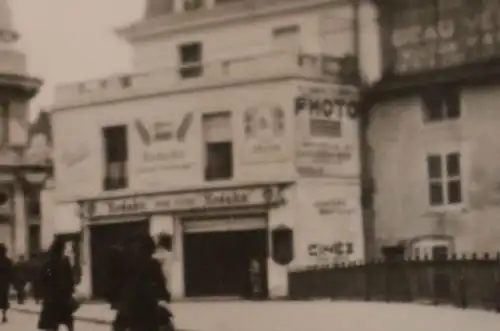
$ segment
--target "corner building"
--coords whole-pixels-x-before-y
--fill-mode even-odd
[[[275,298],[287,295],[287,272],[290,268],[364,259],[363,232],[360,202],[360,177],[358,129],[356,114],[358,95],[352,68],[352,31],[343,23],[339,34],[338,16],[352,19],[352,8],[345,2],[309,1],[148,1],[144,20],[119,30],[119,34],[129,42],[133,49],[135,74],[124,74],[93,81],[62,85],[58,88],[52,117],[54,134],[54,157],[59,217],[65,219],[64,226],[82,234],[82,260],[85,284],[94,297],[102,297],[105,290],[104,274],[109,246],[134,233],[162,234],[173,240],[166,267],[171,291],[176,298],[203,296],[246,296],[250,288],[250,260],[259,261],[264,295]]]
[[[498,63],[500,55],[498,1],[481,1],[473,2],[458,0],[432,2],[407,0],[396,3],[389,1],[377,1],[381,20],[382,51],[385,77],[368,92],[371,104],[367,134],[367,141],[371,151],[370,165],[374,186],[372,209],[374,217],[373,253],[391,258],[410,256],[441,258],[456,254],[488,253],[495,254],[500,251],[498,170],[500,166],[497,137],[500,118],[498,107],[500,93]]]

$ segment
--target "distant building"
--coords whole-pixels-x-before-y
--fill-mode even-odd
[[[452,0],[440,2],[401,1],[397,4],[380,1],[375,1],[379,6],[384,78],[369,91],[370,107],[366,142],[370,151],[369,161],[373,180],[372,193],[373,237],[369,244],[375,255],[393,258],[418,255],[438,258],[455,253],[495,253],[500,251],[500,153],[498,139],[500,92],[500,52],[498,15],[499,3],[495,1],[471,1]]]
[[[22,255],[34,254],[37,249],[38,232],[32,224],[37,223],[38,212],[30,201],[37,200],[37,192],[50,170],[50,165],[27,162],[24,157],[24,152],[28,143],[29,127],[28,116],[30,99],[36,95],[42,83],[39,79],[33,78],[26,70],[26,56],[17,46],[18,34],[14,28],[10,9],[6,0],[1,0],[0,5],[0,165],[0,241],[6,245],[10,255],[16,258]]]
[[[103,296],[106,256],[110,245],[135,232],[170,235],[173,248],[169,258],[170,284],[174,296],[241,296],[250,291],[250,260],[257,259],[262,266],[264,290],[271,298],[287,294],[287,269],[296,267],[364,259],[363,231],[360,201],[360,173],[356,105],[358,101],[357,76],[353,55],[352,6],[344,2],[318,0],[298,1],[147,1],[145,18],[121,30],[119,34],[132,45],[136,75],[123,74],[91,81],[64,85],[57,88],[52,115],[58,217],[65,219],[66,230],[83,234],[83,264],[86,284],[95,297]],[[79,204],[81,217],[73,216]]]

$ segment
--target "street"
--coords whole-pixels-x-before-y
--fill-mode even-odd
[[[34,314],[21,313],[14,311],[9,311],[9,322],[6,324],[0,324],[0,329],[3,331],[33,331],[38,330],[37,325],[37,321],[38,315]],[[110,331],[110,326],[108,325],[80,322],[76,322],[75,331]],[[65,327],[61,327],[59,331],[65,331]]]

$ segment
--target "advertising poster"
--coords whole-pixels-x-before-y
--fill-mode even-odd
[[[280,105],[267,104],[269,105],[263,105],[251,107],[245,110],[243,114],[244,130],[244,142],[243,146],[244,150],[243,162],[248,163],[261,163],[282,161],[287,157],[286,144],[286,126],[285,111]]]
[[[357,112],[358,94],[351,89],[340,89],[336,87],[321,85],[301,86],[295,99],[296,151],[295,156],[297,172],[301,178],[350,178],[359,177],[360,173],[359,145]]]
[[[359,200],[359,191],[355,186],[325,185],[304,185],[299,189],[300,215],[301,220],[308,220],[302,225],[303,251],[306,265],[320,265],[351,262],[362,260],[364,255],[363,240],[363,231],[361,211]]]
[[[185,179],[181,174],[191,174],[197,160],[202,161],[195,144],[199,142],[194,126],[198,123],[192,111],[183,113],[167,113],[162,117],[148,117],[136,118],[131,125],[131,173],[135,186],[144,187],[152,187],[170,182],[177,182]]]

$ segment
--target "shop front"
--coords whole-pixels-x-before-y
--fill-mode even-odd
[[[122,242],[136,233],[148,233],[157,238],[161,235],[170,237],[172,242],[168,269],[169,287],[175,297],[240,297],[247,298],[254,295],[253,291],[256,278],[251,276],[252,266],[256,264],[260,297],[268,296],[269,279],[274,277],[270,261],[271,226],[274,221],[270,219],[273,210],[283,208],[287,204],[282,193],[286,185],[280,184],[191,191],[87,201],[80,202],[84,217],[91,262],[92,295],[96,298],[103,298],[106,288],[105,277],[107,258],[112,245]]]

